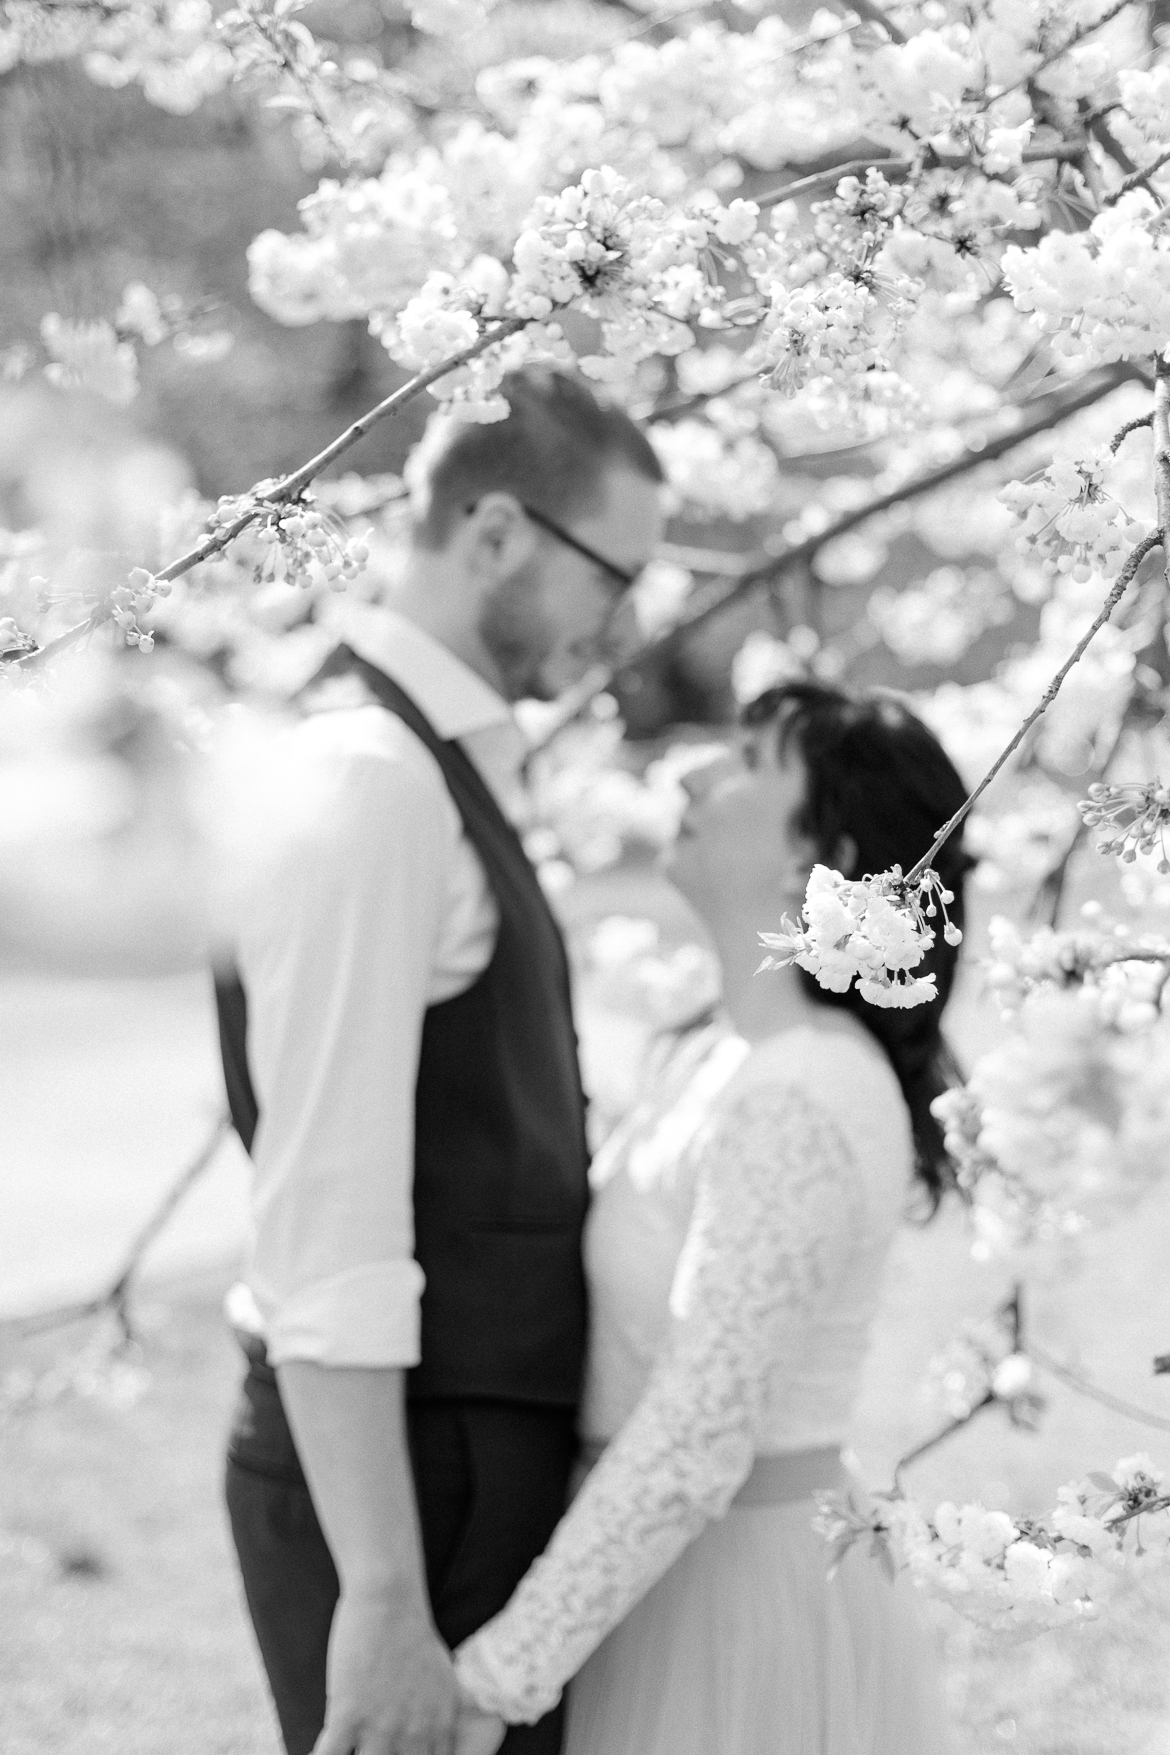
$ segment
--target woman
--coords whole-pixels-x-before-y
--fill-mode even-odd
[[[854,1550],[829,1580],[824,1542],[811,1529],[815,1494],[842,1485],[841,1455],[888,1252],[915,1172],[928,1208],[936,1206],[948,1174],[941,1135],[928,1106],[949,1075],[939,1024],[957,956],[940,935],[930,955],[939,999],[913,1011],[874,1010],[855,993],[828,993],[795,967],[757,978],[759,931],[798,911],[814,861],[853,875],[913,864],[965,795],[959,777],[930,731],[891,698],[858,700],[812,683],[770,689],[745,712],[741,749],[696,772],[668,875],[706,921],[721,959],[730,1025],[697,1031],[680,1047],[657,1089],[599,1154],[586,1248],[594,1320],[582,1426],[587,1456],[599,1458],[553,1537],[504,1610],[458,1650],[460,1683],[482,1710],[513,1722],[535,1721],[579,1669],[570,1697],[566,1755],[929,1755],[946,1746],[928,1649],[904,1581],[892,1585],[867,1554]],[[952,840],[937,862],[961,925],[964,854]]]

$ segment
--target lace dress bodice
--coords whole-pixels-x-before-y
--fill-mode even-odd
[[[846,1435],[890,1243],[905,1206],[912,1156],[908,1119],[896,1080],[880,1050],[858,1031],[830,1026],[792,1028],[754,1047],[715,1029],[683,1046],[656,1088],[598,1154],[585,1250],[593,1324],[581,1429],[586,1440],[608,1443],[602,1457],[504,1610],[459,1648],[459,1676],[483,1707],[513,1721],[532,1722],[553,1706],[566,1681],[710,1519],[723,1516],[758,1456],[842,1443]]]

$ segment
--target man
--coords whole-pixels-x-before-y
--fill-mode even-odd
[[[453,427],[415,454],[416,526],[395,612],[371,609],[325,666],[298,737],[315,788],[311,826],[284,849],[240,925],[237,983],[220,985],[221,1038],[234,1119],[255,1160],[254,1245],[248,1279],[261,1320],[229,1453],[227,1496],[248,1602],[290,1755],[450,1755],[458,1703],[448,1651],[502,1606],[563,1510],[584,1341],[584,1297],[579,1245],[587,1192],[583,1114],[561,938],[500,804],[516,786],[522,747],[507,702],[554,696],[598,659],[615,607],[661,535],[660,466],[641,432],[567,375],[529,370],[504,381],[511,414],[497,425]],[[556,1755],[560,1721],[508,1732],[505,1755]]]

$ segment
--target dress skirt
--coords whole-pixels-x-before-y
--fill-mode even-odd
[[[851,1549],[832,1579],[826,1578],[827,1546],[811,1527],[816,1505],[808,1498],[781,1504],[732,1506],[724,1518],[708,1526],[588,1661],[570,1687],[565,1755],[943,1755],[950,1750],[932,1635],[921,1619],[915,1587],[902,1577],[892,1584],[865,1544]]]

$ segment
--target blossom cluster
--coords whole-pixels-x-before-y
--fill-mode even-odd
[[[908,663],[951,664],[988,629],[1009,621],[1014,610],[1000,576],[987,569],[945,566],[933,569],[922,581],[899,590],[879,585],[868,598],[867,613],[888,647]]]
[[[89,389],[118,406],[125,406],[138,394],[138,360],[135,348],[128,340],[119,339],[116,329],[108,320],[71,321],[53,312],[43,316],[40,327],[41,339],[50,360],[44,371],[47,380],[59,389]]]
[[[673,840],[686,799],[676,778],[677,764],[667,756],[652,764],[640,775],[622,752],[623,727],[610,697],[603,697],[591,716],[565,729],[529,762],[526,847],[546,882],[562,887],[579,874],[599,871],[617,863],[628,848],[661,850]]]
[[[1009,245],[1002,257],[1003,278],[1019,310],[1030,313],[1058,356],[1084,366],[1160,354],[1170,331],[1170,238],[1164,231],[1160,204],[1145,191],[1133,190],[1097,215],[1084,232],[1050,231],[1031,248]]]
[[[301,205],[307,230],[297,238],[269,230],[255,239],[248,253],[253,297],[284,322],[365,315],[394,358],[413,370],[430,368],[474,345],[488,318],[518,318],[534,332],[513,339],[512,364],[538,351],[563,363],[573,360],[549,319],[571,305],[600,321],[603,352],[578,359],[581,371],[614,385],[625,385],[640,362],[654,355],[675,355],[695,345],[691,323],[719,325],[725,290],[715,273],[716,255],[746,244],[757,229],[755,205],[737,199],[725,207],[713,195],[673,210],[605,165],[584,170],[579,183],[502,216],[491,248],[511,255],[511,272],[495,254],[474,253],[450,181],[435,180],[431,165],[390,163],[380,178],[342,184],[327,181]],[[434,394],[463,403],[463,413],[490,420],[507,411],[493,394],[506,366],[502,353],[438,380]]]
[[[1006,1408],[1012,1425],[1033,1430],[1046,1403],[1037,1390],[1035,1368],[1025,1352],[1018,1350],[1006,1308],[989,1321],[966,1324],[961,1333],[929,1361],[925,1387],[928,1396],[950,1420],[966,1422],[978,1408],[996,1403]]]
[[[999,498],[1025,523],[1020,547],[1034,546],[1042,552],[1046,569],[1052,573],[1069,573],[1076,582],[1087,582],[1095,571],[1108,579],[1120,572],[1127,550],[1149,533],[1150,523],[1131,516],[1107,491],[1104,483],[1113,461],[1108,447],[1081,458],[1059,457],[1028,481],[1012,481],[1001,490]]]
[[[743,244],[754,234],[758,212],[753,204],[737,200],[727,209],[714,201],[672,214],[659,199],[641,194],[610,166],[584,172],[579,184],[555,197],[538,198],[531,219],[512,248],[515,273],[507,306],[518,314],[542,319],[571,302],[600,319],[607,353],[629,365],[655,354],[677,354],[695,344],[687,319],[718,323],[724,288],[705,271],[714,246]],[[604,362],[586,357],[581,368],[595,376],[604,375]]]
[[[830,1564],[836,1566],[855,1544],[866,1540],[891,1572],[903,1569],[920,1589],[942,1600],[986,1630],[1004,1634],[1038,1632],[1095,1617],[1126,1567],[1163,1560],[1170,1549],[1170,1498],[1164,1493],[1165,1475],[1144,1452],[1120,1460],[1109,1474],[1096,1473],[1059,1489],[1056,1506],[1042,1519],[1022,1518],[978,1504],[940,1503],[928,1517],[914,1502],[897,1495],[863,1502],[857,1495],[823,1495],[815,1525],[830,1547]]]
[[[910,972],[918,966],[936,938],[931,923],[941,911],[946,942],[957,946],[963,934],[946,916],[947,905],[955,900],[934,871],[928,869],[909,886],[897,867],[879,876],[849,881],[825,865],[816,864],[810,876],[800,924],[785,920],[781,933],[761,932],[759,942],[769,950],[760,970],[796,965],[813,974],[819,985],[830,991],[845,992],[855,983],[863,1000],[880,1007],[912,1007],[937,998],[937,982],[932,972],[915,978]]]
[[[1049,989],[1075,991],[1103,1023],[1129,1034],[1158,1022],[1157,997],[1163,980],[1162,962],[1170,959],[1170,946],[1153,935],[1135,934],[1123,923],[1108,923],[1099,904],[1089,903],[1082,909],[1083,925],[1072,929],[1039,928],[1025,936],[1015,924],[1003,916],[993,917],[989,927],[989,953],[983,976],[1004,1017],[1013,1017],[1030,995]]]
[[[774,450],[753,433],[724,432],[711,420],[684,419],[669,423],[656,423],[649,434],[665,469],[670,486],[689,516],[698,518],[720,516],[740,520],[765,514],[775,502],[780,470]]]
[[[1000,789],[995,809],[974,813],[967,819],[966,846],[979,863],[972,877],[976,887],[993,893],[1017,889],[1034,895],[1074,842],[1079,826],[1076,805],[1066,790],[1038,768],[1013,778]]]
[[[627,1012],[644,1020],[655,1031],[678,1028],[709,1010],[718,1000],[720,989],[719,966],[709,950],[692,942],[671,945],[652,919],[608,915],[595,926],[589,937],[586,956],[591,1002],[616,1012]]]
[[[790,394],[806,387],[814,379],[828,377],[838,382],[856,380],[887,365],[883,331],[888,326],[887,311],[870,287],[860,280],[836,273],[814,286],[792,288],[775,283],[758,350],[773,387]]]
[[[232,337],[225,331],[199,333],[195,326],[199,313],[186,307],[181,299],[172,294],[160,299],[149,286],[134,281],[125,287],[114,319],[68,319],[55,312],[46,313],[40,323],[40,338],[49,360],[44,369],[45,378],[58,389],[90,391],[119,406],[127,406],[139,393],[139,347],[153,348],[169,340],[192,362],[211,362],[230,350]]]
[[[1165,834],[1170,822],[1170,788],[1156,778],[1142,783],[1093,783],[1089,788],[1089,797],[1078,804],[1085,827],[1103,830],[1095,844],[1099,853],[1120,858],[1125,863],[1132,864],[1141,856],[1156,856],[1158,873],[1170,875],[1170,858],[1167,854]]]
[[[1054,166],[1042,143],[1057,125],[1045,114],[1039,127],[1021,83],[1037,72],[1067,99],[1124,66],[1130,38],[1119,29],[1103,32],[1087,61],[1072,36],[1062,57],[1044,8],[1035,3],[1010,27],[989,12],[961,22],[932,20],[901,44],[817,13],[803,37],[772,16],[745,30],[681,18],[660,42],[600,38],[597,49],[563,62],[536,53],[479,70],[461,125],[428,130],[402,116],[401,95],[373,77],[367,106],[394,112],[390,155],[378,176],[326,182],[304,205],[304,235],[261,234],[251,250],[254,295],[285,322],[368,315],[393,351],[403,332],[396,318],[435,272],[454,277],[444,293],[428,289],[429,338],[445,333],[438,306],[462,315],[466,276],[478,255],[512,278],[508,310],[544,315],[572,303],[602,320],[602,348],[583,367],[616,388],[630,387],[637,362],[689,348],[688,327],[726,324],[747,331],[744,367],[820,421],[890,430],[909,424],[916,406],[904,367],[914,355],[911,321],[933,293],[971,308],[998,274],[1004,236],[1041,224]],[[862,177],[845,175],[802,225],[792,202],[775,206],[772,236],[758,229],[752,204],[735,198],[698,236],[701,201],[717,204],[743,181],[742,164],[778,165],[867,136],[906,152],[912,156],[902,184],[875,165]],[[438,0],[415,8],[415,24],[440,34],[469,29],[479,0]],[[470,413],[503,412],[486,382],[461,394]],[[1013,246],[1022,309],[1035,253]],[[1135,84],[1131,98],[1148,127],[1156,96]],[[639,227],[635,203],[653,199],[665,205]],[[606,176],[631,187],[616,205]],[[657,232],[660,260],[639,262]],[[403,340],[403,364],[419,355]],[[1124,200],[1112,211],[1133,222]]]
[[[154,634],[142,627],[141,621],[151,613],[158,598],[168,596],[172,588],[169,582],[152,574],[146,568],[136,567],[130,571],[127,582],[112,589],[107,599],[110,618],[121,631],[127,645],[136,647],[142,655],[149,653],[154,648]]]
[[[945,1093],[932,1104],[970,1211],[977,1258],[1076,1236],[1089,1218],[1098,1224],[1132,1205],[1160,1181],[1170,1154],[1170,1034],[1164,1027],[1125,1029],[1130,1013],[1149,1010],[1150,1001],[1119,1000],[1115,992],[1045,986],[1027,996],[1003,1042],[977,1060],[965,1087]]]
[[[49,8],[29,0],[10,0],[0,21],[0,69],[22,62],[35,63],[82,54],[87,75],[97,83],[117,87],[138,82],[150,102],[175,114],[188,114],[228,84],[234,71],[231,50],[216,35],[214,9],[209,0],[109,0],[101,6],[82,0],[66,0]]]
[[[274,480],[259,483],[245,496],[222,496],[207,522],[213,531],[230,525],[250,513],[254,513],[254,535],[265,551],[265,558],[255,568],[255,583],[273,579],[306,588],[321,579],[338,592],[359,576],[369,558],[369,542],[346,529],[339,519],[318,509],[313,495],[306,491],[294,500],[271,500],[266,498],[279,484]]]

